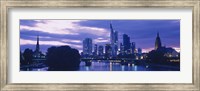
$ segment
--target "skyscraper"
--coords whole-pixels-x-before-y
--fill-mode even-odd
[[[104,49],[102,45],[100,45],[98,49],[98,55],[102,57],[104,55],[104,51],[103,53]]]
[[[130,48],[130,38],[127,34],[123,34],[123,40],[124,50],[127,54],[129,52]]]
[[[122,43],[120,43],[120,53],[123,54],[124,54],[124,47]]]
[[[112,51],[111,45],[110,44],[106,44],[105,49],[105,54],[106,58],[107,58],[111,57]]]
[[[138,54],[141,55],[142,53],[142,49],[140,48],[138,48]]]
[[[161,46],[161,41],[159,36],[159,32],[158,31],[155,43],[155,50],[158,50],[156,49],[161,48],[162,44]]]
[[[110,24],[110,30],[111,28],[110,37],[110,42],[112,51],[111,54],[112,57],[116,57],[117,56],[118,46],[118,33],[119,32],[115,31],[114,30],[111,22]]]
[[[94,47],[94,54],[96,57],[97,53],[97,44],[95,44]]]
[[[131,53],[134,54],[135,52],[135,42],[132,42],[131,45]]]
[[[92,55],[92,39],[90,38],[85,38],[83,41],[83,54],[86,55]]]

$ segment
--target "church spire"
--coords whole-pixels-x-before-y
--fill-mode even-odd
[[[39,52],[40,48],[39,47],[39,35],[37,35],[37,39],[36,50],[34,51]]]
[[[112,20],[111,22],[110,20],[110,28],[113,33],[113,31]]]
[[[159,37],[159,32],[157,32],[157,37]]]
[[[161,43],[160,37],[159,36],[159,32],[157,32],[157,35],[155,43],[155,50],[156,50],[162,46]]]

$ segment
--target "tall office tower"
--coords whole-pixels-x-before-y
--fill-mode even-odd
[[[124,47],[122,43],[120,43],[120,53],[123,54],[124,54]]]
[[[130,38],[127,34],[123,34],[123,41],[124,49],[125,53],[128,53],[130,49]]]
[[[156,50],[162,46],[161,43],[160,36],[159,38],[159,33],[157,33],[157,35],[155,43],[155,50]]]
[[[131,45],[131,53],[134,54],[135,52],[135,42],[132,42]]]
[[[97,53],[97,49],[98,51],[97,44],[95,44],[94,47],[94,54],[96,57]]]
[[[111,57],[112,49],[110,44],[106,44],[105,49],[105,56],[106,58],[110,58]]]
[[[138,54],[141,55],[142,53],[142,49],[140,48],[138,48]]]
[[[117,56],[118,48],[118,31],[115,31],[114,34],[114,49],[113,47],[114,50],[113,57],[116,57]]]
[[[117,56],[118,46],[118,33],[119,32],[115,31],[114,30],[111,22],[110,24],[110,30],[111,28],[110,37],[110,42],[112,50],[111,55],[112,57],[116,57]]]
[[[86,55],[92,55],[92,39],[90,38],[85,38],[83,41],[83,54]]]
[[[104,49],[102,45],[101,44],[98,48],[98,54],[99,56],[103,56],[104,54]]]

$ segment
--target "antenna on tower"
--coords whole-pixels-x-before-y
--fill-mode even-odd
[[[110,21],[110,26],[111,30],[113,30],[112,21],[111,19]]]

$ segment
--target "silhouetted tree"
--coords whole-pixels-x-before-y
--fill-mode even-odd
[[[81,57],[78,51],[78,50],[70,48],[72,47],[66,46],[61,46],[59,47],[52,47],[48,48],[46,58],[47,58],[46,63],[49,67],[49,70],[52,71],[63,71],[78,70],[79,68],[80,61],[80,57]]]
[[[25,63],[25,62],[22,52],[20,50],[20,65],[24,65]]]
[[[164,56],[165,52],[164,50],[153,50],[148,53],[148,58],[146,58],[151,60],[151,62],[156,63],[165,63],[167,58]]]
[[[31,64],[32,62],[33,55],[33,51],[31,49],[27,48],[27,50],[26,48],[23,54],[24,60],[25,61],[24,64]]]

